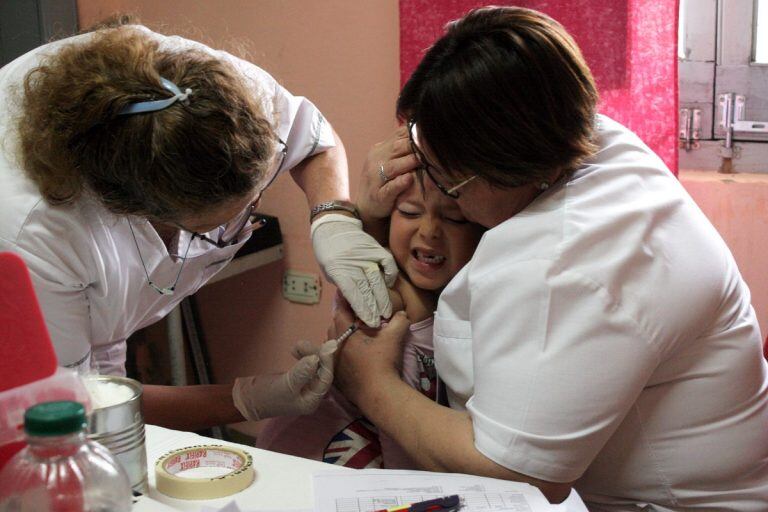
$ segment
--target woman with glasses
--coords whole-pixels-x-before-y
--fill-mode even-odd
[[[357,332],[347,340],[337,363],[336,386],[424,469],[476,474],[527,482],[540,488],[551,501],[562,501],[575,486],[591,510],[768,510],[768,369],[761,351],[761,338],[748,290],[725,243],[662,161],[628,129],[596,112],[597,94],[591,75],[574,41],[557,22],[536,11],[516,8],[488,8],[474,11],[448,27],[445,35],[430,48],[400,94],[397,110],[404,126],[369,153],[359,205],[365,222],[372,226],[389,210],[411,167],[422,167],[437,189],[454,200],[465,217],[488,228],[470,262],[449,282],[440,297],[434,321],[435,362],[444,395],[443,406],[430,401],[401,381],[397,366],[407,322],[399,313],[381,332]],[[349,324],[353,314],[341,311],[335,323],[339,332]]]
[[[137,330],[159,320],[228,263],[258,225],[253,213],[266,189],[282,173],[290,170],[311,206],[312,240],[320,264],[370,326],[392,313],[385,283],[395,279],[396,267],[392,257],[364,232],[349,199],[344,148],[329,124],[311,102],[288,92],[257,66],[190,40],[158,34],[140,25],[120,23],[46,45],[25,54],[0,70],[0,183],[0,251],[15,251],[28,263],[60,365],[110,374],[124,374],[126,339]],[[237,379],[234,385],[177,387],[145,386],[144,403],[147,422],[189,429],[285,414],[311,412],[331,384],[333,344],[327,344],[319,353],[303,358],[287,373]]]

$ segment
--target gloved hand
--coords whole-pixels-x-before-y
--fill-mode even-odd
[[[319,358],[320,362],[317,372],[319,379],[323,382],[333,383],[336,354],[339,347],[339,342],[329,333],[329,339],[321,345],[317,345],[309,341],[305,340],[300,341],[294,345],[291,353],[296,360],[300,361],[308,357],[315,356]]]
[[[393,256],[380,245],[369,235],[362,230],[362,221],[340,214],[327,214],[312,222],[311,234],[315,255],[327,278],[337,286],[350,304],[356,315],[369,327],[379,327],[381,317],[389,318],[392,313],[392,307],[386,287],[393,285],[397,275],[397,267]]]
[[[254,421],[277,416],[292,416],[308,414],[315,410],[332,385],[335,353],[338,348],[337,340],[328,340],[313,353],[300,357],[299,361],[285,373],[250,376],[236,379],[232,391],[234,405],[246,419]]]

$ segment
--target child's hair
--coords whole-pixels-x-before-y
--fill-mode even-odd
[[[94,32],[89,41],[65,45],[25,76],[21,111],[18,119],[21,165],[50,204],[71,204],[88,190],[113,213],[138,215],[162,221],[173,221],[192,214],[200,214],[251,192],[267,169],[277,138],[258,95],[232,65],[199,50],[164,51],[153,37],[140,28],[121,24],[132,20],[123,17]],[[117,114],[130,103],[170,97],[160,81],[161,76],[175,83],[181,90],[192,89],[189,100],[153,113],[123,116]]]

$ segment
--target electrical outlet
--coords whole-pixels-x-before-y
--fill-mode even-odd
[[[306,273],[289,270],[284,273],[283,284],[283,296],[288,300],[292,302],[307,304],[314,304],[319,303],[321,287],[319,276],[315,274]]]

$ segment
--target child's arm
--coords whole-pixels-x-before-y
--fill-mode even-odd
[[[392,314],[406,309],[404,300],[400,292],[397,289],[398,285],[397,283],[403,278],[398,277],[394,288],[388,289],[389,297],[392,304]]]
[[[396,303],[393,299],[393,314],[397,311],[404,309],[407,315],[409,320],[413,323],[421,321],[431,317],[436,309],[439,293],[428,290],[418,289],[401,273],[395,282],[394,289],[390,289],[390,299],[396,294],[399,298],[399,303],[403,305],[398,308],[394,307]]]

